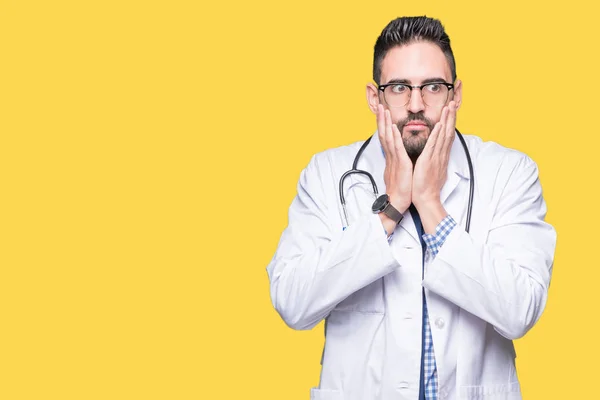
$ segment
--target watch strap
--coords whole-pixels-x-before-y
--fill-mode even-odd
[[[393,220],[398,224],[402,221],[403,217],[403,215],[389,203],[388,203],[384,209],[382,211],[384,214]]]

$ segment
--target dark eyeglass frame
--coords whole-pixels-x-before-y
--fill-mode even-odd
[[[385,100],[385,95],[384,91],[386,87],[391,86],[403,86],[411,89],[409,93],[409,97],[407,103],[402,106],[397,106],[399,107],[403,107],[410,102],[411,95],[413,90],[418,88],[420,93],[423,100],[424,101],[423,97],[423,93],[422,89],[427,86],[436,84],[446,86],[448,90],[449,95],[450,90],[454,90],[454,84],[449,83],[441,81],[432,81],[434,82],[429,82],[419,85],[410,85],[402,83],[390,83],[377,86],[379,91],[381,91]],[[387,99],[386,102],[387,104]]]

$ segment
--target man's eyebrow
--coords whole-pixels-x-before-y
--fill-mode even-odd
[[[433,78],[428,78],[422,81],[422,84],[446,82],[445,78],[439,77],[431,77]],[[387,82],[387,84],[399,84],[410,85],[412,84],[410,80],[406,79],[399,79],[395,78]]]
[[[445,84],[446,80],[444,78],[440,77],[433,77],[435,78],[430,78],[423,80],[422,84],[433,83],[440,83],[444,82]]]
[[[386,83],[389,84],[401,84],[410,85],[411,83],[409,80],[405,79],[392,79]]]

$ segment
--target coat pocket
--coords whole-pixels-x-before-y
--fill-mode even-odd
[[[310,400],[343,400],[343,396],[341,391],[335,390],[321,389],[315,388],[311,388],[310,395]]]
[[[367,313],[383,314],[385,310],[383,294],[383,278],[381,278],[351,294],[345,299],[338,304],[335,308],[336,311],[351,311]]]

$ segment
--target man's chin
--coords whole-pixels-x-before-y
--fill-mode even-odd
[[[422,152],[425,146],[427,139],[420,135],[412,135],[403,138],[403,143],[408,155],[414,162]]]
[[[429,136],[429,132],[420,130],[418,131],[410,130],[405,132],[403,135],[403,140],[405,143],[417,143],[421,142],[426,143],[427,140]]]

